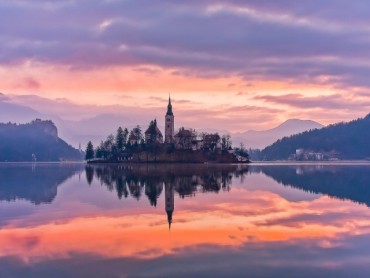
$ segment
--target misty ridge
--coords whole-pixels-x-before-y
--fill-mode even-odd
[[[0,121],[6,123],[6,122],[19,123],[27,123],[37,118],[48,120],[52,120],[58,128],[58,132],[61,138],[76,148],[81,144],[83,150],[86,144],[90,139],[95,146],[100,143],[104,136],[115,132],[119,126],[125,126],[130,130],[138,125],[145,126],[150,119],[141,115],[133,114],[130,118],[128,115],[116,114],[114,109],[110,109],[106,108],[98,112],[95,116],[87,115],[82,107],[74,107],[66,106],[71,110],[72,116],[79,112],[85,118],[72,120],[62,118],[65,109],[63,105],[56,101],[40,99],[34,96],[24,96],[31,104],[38,102],[45,107],[55,107],[55,111],[53,114],[40,112],[35,108],[15,103],[4,94],[0,94]],[[243,132],[233,133],[227,130],[223,129],[204,126],[196,129],[201,132],[225,134],[230,134],[233,140],[233,146],[239,146],[241,142],[248,148],[257,149],[261,149],[271,144],[284,136],[288,136],[312,129],[324,127],[319,123],[309,120],[291,119],[274,128],[266,130],[250,130]],[[164,130],[164,126],[159,121],[158,125],[161,130]]]
[[[83,156],[76,148],[80,146],[84,149],[86,143],[89,139],[97,145],[108,134],[114,134],[118,127],[124,125],[129,128],[136,126],[135,120],[116,114],[101,114],[94,117],[78,121],[63,120],[59,117],[45,115],[32,108],[10,102],[6,95],[0,94],[0,114],[2,122],[17,122],[21,125],[10,124],[2,124],[0,133],[1,147],[0,161],[48,161],[81,160]],[[339,123],[326,127],[316,122],[308,120],[291,119],[272,129],[259,131],[252,130],[236,133],[230,133],[233,146],[237,147],[242,143],[250,152],[251,161],[264,160],[316,160],[316,156],[323,160],[364,159],[370,158],[370,152],[367,146],[369,115],[364,118],[347,123]],[[45,126],[34,121],[29,124],[25,124],[36,118],[46,118],[53,120],[42,121]],[[205,128],[206,131],[219,131],[211,128]],[[220,129],[220,134],[229,132]],[[302,152],[304,155],[297,155],[297,151]],[[163,130],[163,126],[159,124],[158,127]],[[25,140],[28,144],[22,144]]]
[[[57,128],[52,121],[48,120],[44,121],[40,119],[36,119],[31,122],[26,124],[0,123],[0,162],[37,162],[60,161],[74,161],[82,160],[83,156],[82,152],[74,148],[58,137],[58,132]]]
[[[369,142],[370,134],[370,113],[366,117],[357,119],[346,123],[345,122],[330,125],[324,128],[312,130],[280,139],[260,152],[255,153],[255,159],[264,160],[364,160],[370,160],[370,146]]]

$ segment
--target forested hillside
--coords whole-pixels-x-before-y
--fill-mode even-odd
[[[366,159],[370,158],[370,114],[364,118],[355,120],[347,123],[338,123],[321,129],[317,129],[305,132],[278,140],[278,141],[262,150],[261,155],[261,160],[282,160],[290,158],[295,154],[297,149],[320,153],[329,156],[334,153],[337,159]]]
[[[0,123],[0,162],[8,161],[9,162],[34,161],[53,161],[76,160],[81,160],[82,156],[81,152],[77,150],[58,137],[57,129],[52,121],[43,121],[38,119],[26,124]]]

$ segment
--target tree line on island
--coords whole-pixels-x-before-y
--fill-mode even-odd
[[[225,134],[221,136],[217,133],[211,134],[203,132],[201,133],[196,133],[195,130],[188,130],[180,128],[172,143],[163,143],[163,137],[158,140],[158,134],[162,136],[158,129],[156,120],[150,121],[149,128],[144,133],[139,125],[135,127],[130,131],[126,128],[118,127],[116,133],[108,135],[106,139],[101,141],[99,145],[95,147],[91,141],[88,142],[85,153],[85,159],[88,161],[96,160],[105,161],[119,161],[123,158],[128,157],[132,158],[132,154],[146,152],[154,153],[156,155],[161,153],[165,155],[181,152],[193,153],[200,152],[212,154],[224,155],[231,154],[234,156],[241,157],[246,161],[248,158],[248,152],[241,143],[241,147],[233,148],[231,138],[229,134]],[[203,143],[199,148],[199,142]]]

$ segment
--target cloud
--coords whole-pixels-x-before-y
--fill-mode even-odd
[[[78,104],[66,99],[51,99],[45,98],[35,95],[10,95],[6,97],[13,103],[33,108],[41,113],[50,117],[59,123],[61,119],[74,122],[81,121],[87,121],[89,124],[94,126],[94,134],[101,134],[102,138],[111,132],[114,132],[119,125],[130,127],[138,124],[145,127],[153,118],[157,118],[160,126],[163,126],[164,117],[167,107],[168,98],[153,96],[146,98],[146,105],[134,106],[130,104],[137,99],[130,96],[127,104],[124,100],[121,104],[111,105],[100,105]],[[276,108],[248,105],[215,105],[207,107],[201,102],[197,102],[184,99],[173,99],[174,111],[176,119],[176,129],[182,126],[194,128],[199,130],[210,129],[226,132],[244,131],[248,128],[260,129],[268,126],[271,122],[276,120],[276,115],[281,114],[283,110]],[[85,129],[81,126],[77,133]],[[101,120],[102,124],[95,124]]]
[[[3,102],[1,101],[5,101],[9,100],[9,97],[4,94],[0,92],[0,101]]]
[[[27,77],[22,79],[14,86],[17,88],[19,88],[27,90],[35,90],[41,88],[41,86],[40,82],[35,79],[31,77]]]
[[[310,97],[300,94],[288,94],[279,96],[273,95],[264,95],[253,97],[257,100],[261,100],[272,103],[286,105],[298,108],[308,109],[317,108],[335,110],[354,110],[358,109],[365,110],[370,110],[370,97],[365,101],[358,101],[348,97],[337,94],[318,96]]]
[[[169,68],[181,74],[188,73],[202,77],[238,75],[246,79],[278,79],[298,82],[304,80],[320,83],[321,76],[332,76],[331,81],[343,86],[370,86],[368,77],[370,73],[369,59],[370,39],[369,21],[370,12],[367,8],[367,2],[359,0],[354,4],[347,1],[311,1],[299,4],[290,0],[283,1],[278,4],[252,0],[246,1],[198,1],[174,2],[165,0],[159,1],[153,6],[149,0],[137,1],[121,1],[84,0],[80,1],[14,1],[0,4],[0,24],[1,28],[0,43],[2,50],[0,57],[0,64],[15,64],[29,60],[50,64],[63,64],[75,69],[98,68],[113,65],[128,65],[152,75],[157,71],[145,65],[152,65],[158,68]]]

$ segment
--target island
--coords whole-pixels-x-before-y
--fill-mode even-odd
[[[198,133],[193,129],[188,129],[181,127],[175,134],[175,118],[171,101],[171,97],[169,97],[165,119],[165,131],[164,136],[158,127],[156,119],[152,120],[143,135],[140,125],[130,131],[126,128],[119,127],[116,136],[109,135],[105,141],[102,141],[98,147],[94,148],[92,141],[88,142],[86,150],[86,159],[88,163],[167,163],[250,163],[248,153],[242,145],[240,148],[232,148],[231,136],[227,134],[221,136],[217,133]]]

